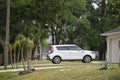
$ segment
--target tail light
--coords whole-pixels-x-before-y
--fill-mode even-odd
[[[52,47],[50,49],[50,53],[49,51],[50,54],[54,52],[52,51],[54,51]]]

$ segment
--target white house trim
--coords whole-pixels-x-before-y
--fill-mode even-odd
[[[111,33],[104,33],[100,35],[102,36],[107,36],[116,34],[120,34],[120,32],[115,32]]]

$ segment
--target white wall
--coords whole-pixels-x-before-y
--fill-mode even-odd
[[[109,61],[111,63],[120,63],[120,52],[119,45],[120,35],[111,35],[107,37],[107,61]]]

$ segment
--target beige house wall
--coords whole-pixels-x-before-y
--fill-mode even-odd
[[[120,34],[116,34],[114,35],[109,35],[106,40],[107,40],[107,53],[106,57],[108,62],[113,63],[120,63],[120,51],[119,44],[120,38]]]

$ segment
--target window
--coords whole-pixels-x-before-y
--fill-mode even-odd
[[[59,49],[57,50],[69,50],[68,47],[69,46],[60,46],[55,48]]]
[[[82,49],[77,46],[57,46],[57,48],[56,46],[57,50],[80,50]]]
[[[78,47],[76,46],[69,46],[69,50],[78,50]]]

